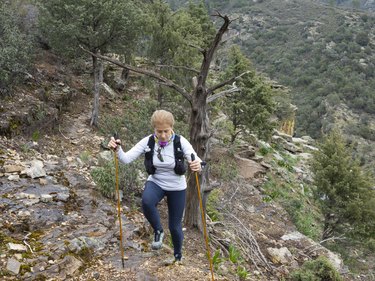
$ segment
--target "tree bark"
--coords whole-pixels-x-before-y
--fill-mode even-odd
[[[190,141],[193,147],[201,159],[206,159],[207,157],[209,145],[208,144],[210,134],[209,121],[207,110],[206,95],[203,88],[202,93],[194,93],[190,121]],[[199,209],[198,193],[196,185],[196,179],[194,175],[191,175],[188,183],[186,205],[185,217],[184,221],[186,226],[202,228],[201,215],[200,207]],[[201,195],[203,199],[204,191],[207,183],[208,175],[208,171],[204,169],[199,178],[201,189]]]
[[[206,86],[206,82],[211,62],[215,52],[222,38],[223,34],[227,31],[230,21],[228,17],[217,14],[225,21],[218,31],[208,50],[202,50],[203,58],[200,70],[200,73],[197,78],[197,85],[194,90],[192,97],[192,104],[190,120],[190,141],[193,147],[202,160],[206,160],[209,150],[209,139],[210,135],[209,120],[207,108],[207,98],[210,93]],[[198,195],[196,185],[195,177],[191,176],[187,188],[186,207],[184,223],[188,227],[197,227],[202,230],[201,216],[202,216],[199,206]],[[203,198],[204,192],[208,183],[208,170],[203,170],[203,171],[200,177],[201,189],[201,198]],[[222,87],[227,83],[220,83],[220,87],[212,87],[215,89]]]
[[[100,67],[98,67],[98,61],[96,56],[92,56],[93,64],[93,74],[94,78],[93,93],[93,102],[92,113],[91,117],[90,126],[98,126],[99,108],[100,87]]]

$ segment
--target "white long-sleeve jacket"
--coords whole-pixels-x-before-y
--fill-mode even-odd
[[[186,189],[187,185],[185,175],[177,175],[174,171],[175,163],[173,138],[170,143],[160,150],[163,158],[164,162],[160,161],[157,156],[157,150],[159,149],[159,145],[156,141],[153,156],[153,165],[155,166],[156,170],[155,174],[149,176],[147,180],[153,182],[159,186],[164,190],[169,191],[177,191]],[[121,162],[127,164],[132,162],[140,156],[145,154],[148,147],[147,145],[150,135],[141,140],[127,152],[124,152],[121,147],[117,152],[118,158]],[[194,153],[196,159],[200,160],[189,141],[181,135],[180,138],[181,146],[185,159],[191,162],[191,154]]]

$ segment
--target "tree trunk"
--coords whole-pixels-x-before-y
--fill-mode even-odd
[[[225,21],[217,33],[209,49],[202,52],[203,56],[203,60],[201,65],[200,72],[197,78],[197,83],[192,96],[191,103],[190,130],[190,142],[200,158],[206,160],[207,156],[209,153],[209,142],[210,132],[207,105],[207,100],[209,92],[206,86],[206,82],[213,56],[222,38],[223,34],[227,31],[230,21],[228,17],[217,14]],[[199,199],[196,186],[195,176],[190,176],[187,189],[186,206],[184,223],[188,227],[197,227],[202,231],[201,213],[199,205]],[[208,183],[208,170],[205,169],[199,178],[201,185],[201,198],[203,198],[204,192]],[[205,211],[203,220],[205,220]]]
[[[98,60],[96,56],[92,56],[93,64],[93,74],[94,78],[93,95],[94,97],[93,102],[92,113],[91,117],[90,126],[98,126],[99,111],[99,107],[100,87],[100,83],[102,82],[103,78],[103,72],[101,66],[102,65],[98,63]]]
[[[209,119],[207,113],[207,105],[206,100],[207,96],[203,87],[200,91],[196,90],[193,96],[192,104],[192,108],[190,120],[190,141],[193,147],[201,159],[206,159],[209,147],[208,142],[210,133],[209,124]],[[197,190],[196,175],[191,175],[188,183],[186,203],[185,220],[185,225],[189,227],[197,227],[202,230],[201,214]],[[199,177],[201,188],[202,199],[207,182],[208,176],[207,174],[209,172],[205,169]]]

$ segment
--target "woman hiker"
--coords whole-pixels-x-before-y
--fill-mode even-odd
[[[192,146],[183,136],[176,135],[173,130],[174,120],[172,113],[164,110],[156,110],[151,117],[151,123],[154,129],[154,134],[148,136],[139,141],[136,145],[126,152],[122,151],[120,139],[116,140],[112,137],[107,147],[115,150],[121,162],[127,164],[133,161],[144,153],[145,155],[145,166],[149,176],[146,182],[142,197],[142,206],[144,215],[151,225],[154,231],[154,240],[151,248],[156,250],[162,247],[164,232],[157,207],[158,203],[165,197],[167,197],[169,224],[169,228],[171,235],[174,248],[174,261],[181,261],[182,255],[183,232],[182,229],[182,219],[185,206],[186,188],[187,186],[185,177],[186,167],[183,159],[187,159],[189,166],[192,171],[196,172],[201,170],[201,160],[197,155]],[[191,156],[192,152],[195,156],[195,160],[191,162]]]

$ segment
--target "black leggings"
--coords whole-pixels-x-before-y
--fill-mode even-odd
[[[156,184],[150,181],[147,181],[142,196],[142,204],[143,212],[146,218],[149,222],[154,230],[155,231],[164,229],[161,224],[160,217],[157,207],[157,205],[166,195],[167,199],[168,208],[169,224],[169,228],[171,235],[174,248],[174,256],[181,256],[183,237],[182,224],[182,220],[185,204],[186,190],[176,191],[166,191],[162,189]]]

